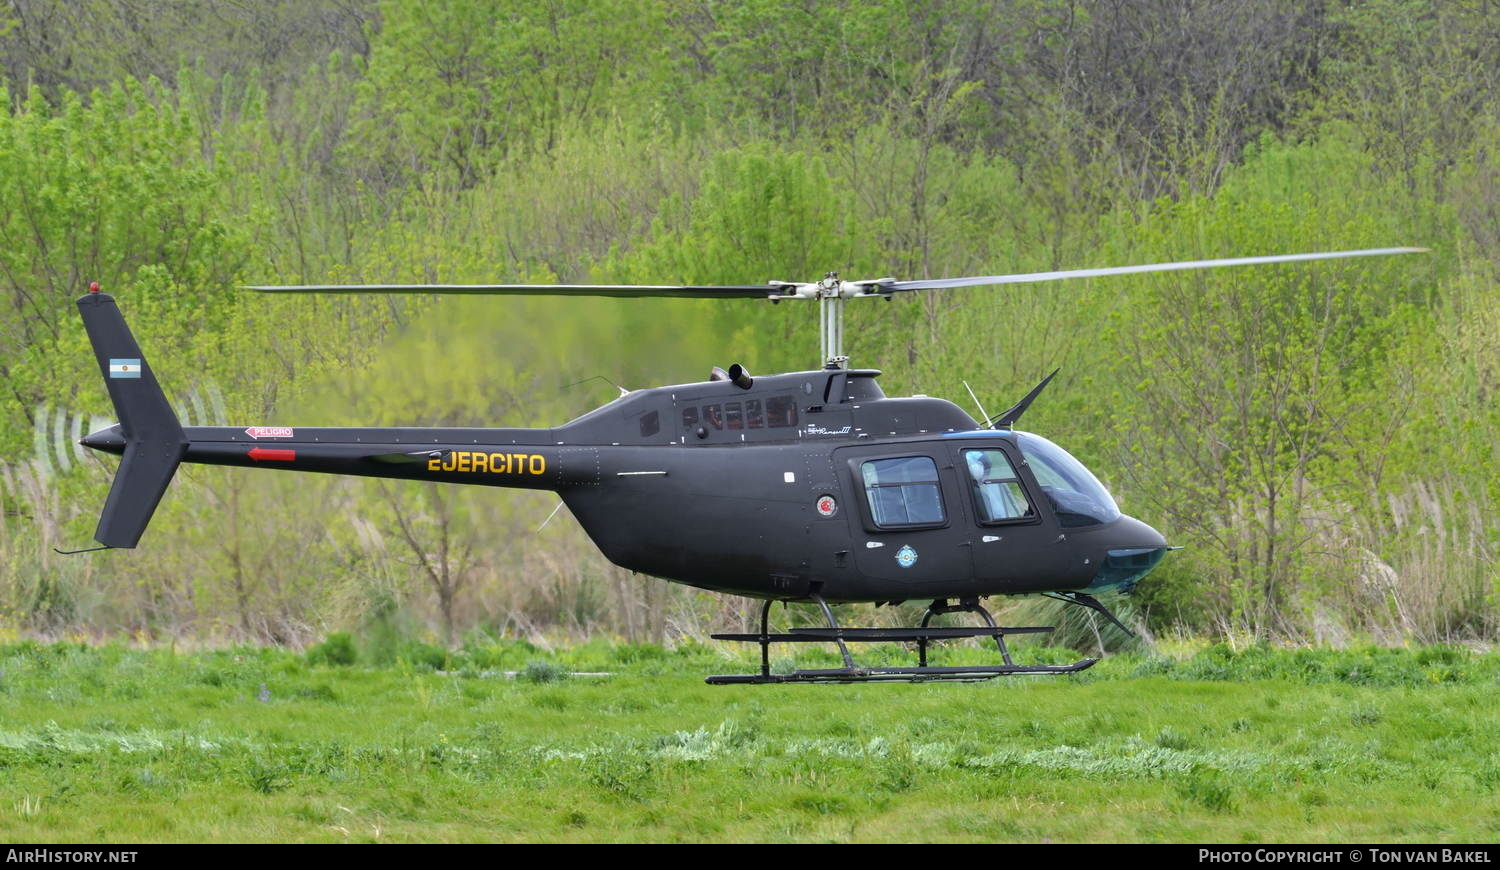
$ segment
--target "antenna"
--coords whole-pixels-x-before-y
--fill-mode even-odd
[[[583,384],[596,379],[602,380],[619,390],[620,396],[625,396],[631,392],[604,375],[595,375],[566,385],[561,389],[564,390]]]
[[[1001,428],[1013,429],[1015,423],[1050,382],[1059,372],[1060,368],[1053,371],[1016,404],[995,418],[987,418],[986,424],[987,428],[996,429]]]
[[[975,403],[980,413],[979,420],[987,422],[992,419],[983,406],[979,399],[966,380],[961,382]]]

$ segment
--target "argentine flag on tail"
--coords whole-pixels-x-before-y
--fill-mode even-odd
[[[109,377],[113,379],[122,378],[130,378],[139,379],[141,375],[141,359],[121,359],[111,358],[108,362]]]

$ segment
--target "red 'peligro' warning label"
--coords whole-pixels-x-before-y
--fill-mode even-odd
[[[258,439],[263,437],[270,438],[289,438],[294,437],[294,427],[250,427],[245,429],[245,433],[254,439]]]

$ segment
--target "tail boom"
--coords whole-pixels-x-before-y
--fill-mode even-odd
[[[373,477],[422,480],[545,490],[595,482],[598,464],[592,449],[559,446],[551,429],[298,428],[289,427],[188,427],[184,462]]]
[[[226,427],[181,427],[112,297],[94,289],[76,301],[120,423],[82,438],[83,446],[123,456],[94,536],[105,548],[134,548],[181,462],[375,477],[423,480],[554,491],[573,486],[598,486],[601,478],[597,448],[562,445],[559,429]]]

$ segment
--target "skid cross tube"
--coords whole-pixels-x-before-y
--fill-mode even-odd
[[[959,612],[979,613],[989,628],[994,629],[993,636],[1006,666],[1015,666],[1004,639],[1005,630],[1000,630],[986,608],[979,604],[977,599],[962,599],[958,605],[950,605],[944,599],[932,602],[927,609],[922,620],[922,627],[926,629],[931,618],[936,615]],[[928,639],[924,638],[918,641],[919,651],[919,664],[923,667],[927,667],[927,651]]]
[[[856,670],[850,653],[845,642],[844,632],[838,625],[832,613],[831,609],[821,596],[813,593],[810,597],[820,608],[824,616],[827,620],[834,639],[840,650],[846,670]]]

